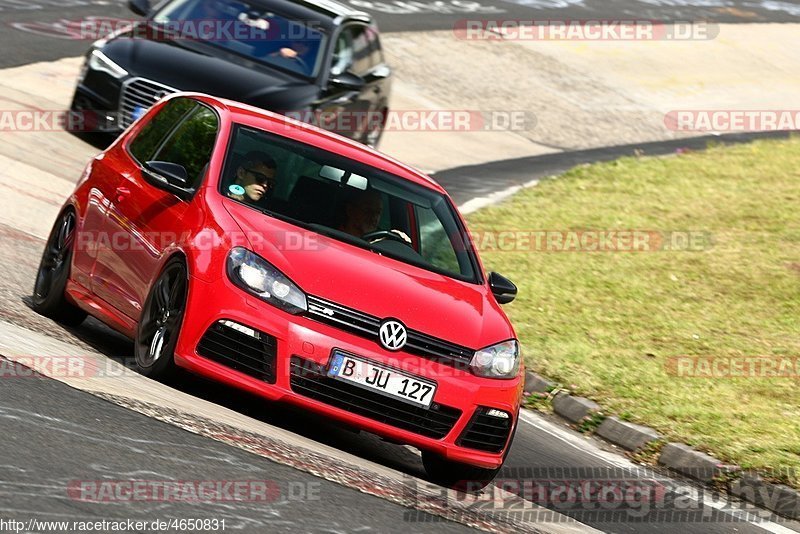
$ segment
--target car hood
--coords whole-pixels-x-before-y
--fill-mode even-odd
[[[291,279],[306,293],[382,318],[396,318],[412,329],[473,349],[477,349],[514,337],[514,332],[507,318],[486,286],[455,280],[301,228],[258,212],[233,201],[225,201],[225,207],[248,238],[253,251],[271,263]]]
[[[244,102],[280,111],[297,109],[315,98],[318,88],[311,82],[209,45],[190,41],[151,40],[142,38],[127,38],[123,35],[105,43],[102,52],[134,76],[150,79],[182,91],[195,91]]]

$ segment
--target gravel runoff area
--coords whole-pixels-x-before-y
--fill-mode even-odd
[[[452,31],[385,34],[383,40],[388,59],[396,71],[392,105],[395,110],[441,109],[445,110],[520,111],[534,114],[535,120],[526,119],[525,129],[511,131],[469,134],[386,132],[382,150],[427,169],[434,170],[498,159],[699,135],[711,132],[676,132],[665,125],[665,115],[672,110],[793,110],[800,109],[800,55],[794,51],[800,24],[720,24],[718,37],[705,41],[625,41],[609,42],[565,41],[462,40]]]

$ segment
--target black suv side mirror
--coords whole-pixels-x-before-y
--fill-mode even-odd
[[[332,75],[329,81],[329,86],[336,88],[339,88],[347,90],[353,90],[357,91],[362,89],[366,82],[362,77],[350,72],[345,72],[337,75]]]
[[[134,13],[138,15],[146,16],[150,13],[151,9],[150,5],[149,0],[128,0],[128,8]]]
[[[181,165],[169,162],[161,161],[147,161],[144,166],[144,173],[160,187],[174,194],[185,201],[191,198],[192,192],[188,190],[189,183],[187,170]]]
[[[510,303],[515,299],[517,292],[517,287],[510,280],[495,272],[491,272],[488,279],[491,290],[498,303],[503,304]]]

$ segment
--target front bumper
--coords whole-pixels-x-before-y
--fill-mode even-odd
[[[194,372],[271,400],[288,402],[363,430],[440,455],[452,460],[486,468],[496,468],[502,464],[518,411],[523,385],[521,374],[510,380],[497,380],[477,377],[465,370],[410,354],[384,351],[377,343],[303,316],[288,314],[244,293],[224,278],[212,284],[192,277],[187,309],[175,354],[176,364]],[[437,389],[431,407],[426,409],[375,394],[324,375],[334,348],[437,382]],[[197,348],[208,341],[207,333],[220,328],[220,320],[264,333],[266,351],[274,355],[274,363],[258,369],[218,357],[210,358],[207,346]],[[507,414],[507,420],[496,423],[508,424],[508,431],[500,438],[494,438],[499,447],[491,451],[479,449],[486,423],[494,423],[487,413],[490,408]],[[239,347],[235,331],[227,347],[217,345],[220,353]]]
[[[102,72],[91,69],[88,64],[84,63],[75,91],[71,105],[71,111],[80,112],[85,116],[83,122],[86,126],[87,131],[118,133],[124,129],[119,107],[122,89],[122,81]]]
[[[71,110],[85,113],[84,121],[91,131],[119,133],[124,130],[153,105],[166,95],[176,92],[176,89],[154,81],[131,75],[118,79],[106,73],[92,69],[85,63],[74,93]]]

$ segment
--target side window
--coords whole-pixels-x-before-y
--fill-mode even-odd
[[[353,37],[353,63],[352,70],[355,74],[362,75],[366,74],[372,68],[371,59],[371,51],[368,28],[361,26],[352,27]]]
[[[370,45],[370,61],[371,67],[374,67],[383,63],[384,63],[383,55],[378,33],[374,27],[368,27],[366,31]]]
[[[189,189],[194,188],[198,185],[209,162],[214,146],[218,129],[218,120],[216,114],[210,109],[202,105],[198,104],[180,124],[152,159],[181,165],[186,169],[189,180]]]
[[[333,57],[331,72],[334,76],[342,74],[351,68],[353,63],[353,59],[352,36],[348,30],[344,30],[338,35]]]
[[[373,30],[365,26],[353,25],[347,27],[339,34],[334,52],[331,74],[336,75],[349,71],[362,76],[372,68],[374,56],[371,33],[376,34]]]
[[[179,98],[170,101],[150,120],[129,145],[129,149],[134,158],[141,164],[152,159],[155,152],[161,145],[165,137],[180,120],[192,109],[196,106],[196,102],[186,98]]]
[[[460,272],[458,258],[446,231],[441,222],[432,209],[415,206],[420,238],[420,254],[431,264],[439,268],[454,272]]]

